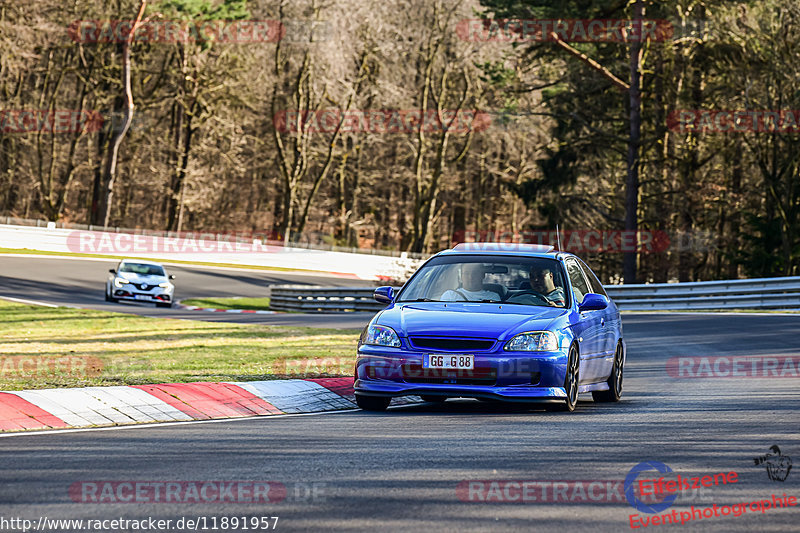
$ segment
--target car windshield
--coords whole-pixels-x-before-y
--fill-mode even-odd
[[[424,265],[410,280],[398,297],[397,302],[438,301],[498,302],[519,305],[565,307],[568,302],[562,266],[556,259],[504,256],[474,256],[455,255],[436,257]]]
[[[129,263],[123,263],[119,270],[120,272],[133,273],[143,275],[164,276],[165,274],[163,269],[161,266],[149,264]]]

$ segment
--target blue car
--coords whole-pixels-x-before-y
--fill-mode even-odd
[[[595,401],[614,402],[620,401],[626,352],[619,311],[593,272],[576,255],[552,250],[551,246],[492,243],[463,243],[435,255],[425,262],[398,292],[390,286],[375,289],[375,300],[389,305],[377,314],[360,335],[355,373],[356,402],[363,410],[384,411],[394,396],[419,395],[426,401],[436,402],[456,397],[506,401],[543,402],[546,409],[574,411],[579,393],[591,392]]]

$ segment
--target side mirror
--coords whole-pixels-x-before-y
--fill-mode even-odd
[[[168,279],[173,280],[175,279],[175,275],[170,275],[169,274]]]
[[[375,300],[380,303],[391,304],[393,301],[395,295],[394,292],[394,288],[390,286],[382,286],[377,288],[376,288],[373,295]]]
[[[114,269],[109,269],[109,273],[116,274],[116,270]]]
[[[593,293],[589,293],[584,296],[584,300],[579,306],[579,312],[589,311],[596,310],[602,310],[607,308],[608,303],[605,297],[599,294]]]

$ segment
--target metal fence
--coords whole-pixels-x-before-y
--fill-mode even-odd
[[[309,312],[342,312],[377,311],[386,307],[373,299],[374,288],[355,287],[331,288],[287,285],[271,287],[270,309],[278,311]]]
[[[606,290],[621,310],[701,310],[734,309],[800,309],[800,277],[785,277],[742,280],[656,284],[618,285],[606,286]],[[341,312],[376,311],[386,307],[373,299],[374,288],[355,287],[343,288],[332,288],[301,286],[272,286],[271,291],[271,309],[282,311],[311,312]]]
[[[621,285],[604,287],[621,310],[704,310],[727,309],[800,309],[800,277],[783,277],[740,280],[662,284]]]

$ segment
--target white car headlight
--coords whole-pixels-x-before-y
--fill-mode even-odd
[[[160,283],[158,286],[162,288],[168,288],[170,287],[170,283],[168,282],[162,282],[164,283]]]
[[[120,288],[122,287],[122,285],[130,283],[128,280],[120,277],[118,277],[114,279],[114,283],[115,287]]]
[[[395,331],[391,328],[384,326],[374,325],[370,325],[367,330],[364,339],[363,344],[370,345],[400,347],[401,343]]]
[[[535,331],[519,334],[514,337],[505,344],[504,350],[511,351],[558,351],[558,343],[555,333],[548,331]]]

